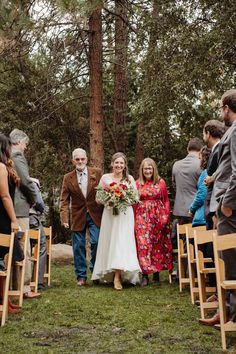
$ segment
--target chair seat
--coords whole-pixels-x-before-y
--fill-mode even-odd
[[[231,321],[227,322],[224,324],[224,327],[225,331],[236,331],[236,321],[235,323]]]
[[[181,282],[182,280],[182,283],[186,283],[189,284],[189,278],[182,278]]]
[[[225,289],[236,289],[236,280],[226,280],[222,282],[221,283],[221,287]]]
[[[7,271],[0,271],[0,276],[5,277],[7,276]]]
[[[200,273],[205,274],[211,273],[215,273],[216,271],[216,269],[214,268],[203,268]]]
[[[204,262],[207,263],[213,263],[213,259],[211,258],[204,258]]]
[[[218,301],[213,301],[215,302],[203,302],[202,305],[204,309],[217,309],[219,305]]]

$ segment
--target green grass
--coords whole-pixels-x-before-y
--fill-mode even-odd
[[[124,290],[120,292],[113,290],[112,286],[106,285],[95,286],[90,283],[84,288],[77,288],[74,275],[73,266],[53,266],[52,287],[48,290],[43,292],[41,299],[24,301],[22,314],[10,315],[6,325],[0,329],[0,353],[82,353],[86,354],[99,353],[194,353],[222,353],[221,346],[220,333],[212,328],[199,325],[197,321],[199,314],[199,308],[190,304],[190,296],[187,290],[180,294],[177,284],[169,284],[166,272],[161,273],[161,285],[151,285],[145,288],[127,286]],[[227,340],[230,353],[236,353],[236,333],[227,334]]]

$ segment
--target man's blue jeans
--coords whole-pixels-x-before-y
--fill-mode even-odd
[[[91,273],[94,267],[96,256],[99,233],[100,229],[95,225],[92,219],[87,212],[86,219],[86,228],[82,231],[72,232],[72,244],[74,259],[74,263],[76,276],[78,280],[82,279],[86,280],[87,278],[86,269],[87,271],[86,258],[86,229],[89,228],[90,238],[91,250],[90,269]]]

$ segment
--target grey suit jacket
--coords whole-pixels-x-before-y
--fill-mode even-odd
[[[29,213],[30,205],[36,203],[37,199],[37,195],[35,190],[33,181],[30,179],[28,165],[23,153],[13,148],[11,157],[14,163],[14,166],[18,175],[20,178],[20,187],[15,190],[14,204],[15,212],[17,217],[29,217]]]
[[[188,213],[190,206],[194,199],[197,189],[197,182],[201,172],[200,166],[200,162],[199,158],[194,155],[190,153],[185,158],[174,163],[172,171],[172,178],[176,192],[174,207],[173,214],[176,216],[188,216]]]
[[[232,125],[226,132],[222,138],[219,144],[218,156],[219,162],[218,167],[214,175],[214,188],[213,188],[215,196],[218,201],[222,201],[223,205],[232,209],[236,210],[236,121],[234,121]]]

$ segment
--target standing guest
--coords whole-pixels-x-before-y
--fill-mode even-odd
[[[140,165],[139,174],[139,178],[136,183],[140,200],[135,209],[135,232],[139,262],[142,272],[142,277],[141,286],[147,286],[149,281],[148,275],[153,273],[153,280],[159,282],[159,271],[166,269],[171,271],[172,267],[172,246],[170,238],[170,229],[169,225],[170,209],[170,205],[165,181],[159,176],[156,164],[151,158],[145,158]]]
[[[189,217],[193,217],[192,224],[193,227],[201,226],[206,224],[206,222],[204,214],[204,204],[207,193],[207,188],[204,182],[206,177],[207,177],[207,169],[206,169],[211,150],[205,146],[201,149],[200,154],[200,166],[202,170],[202,171],[198,180],[197,185],[197,191],[194,199],[193,202],[190,207],[189,212]]]
[[[137,255],[134,232],[134,217],[132,205],[128,205],[126,211],[122,211],[117,215],[113,215],[113,208],[105,206],[102,217],[101,230],[98,246],[97,257],[93,273],[92,279],[96,280],[99,279],[109,281],[114,281],[114,290],[122,290],[122,282],[125,281],[135,284],[139,281],[139,275],[140,269],[137,257]],[[111,184],[126,184],[128,188],[136,189],[135,182],[132,176],[128,174],[127,158],[123,153],[117,152],[112,157],[111,163],[112,173],[104,174],[98,184],[106,189]],[[97,192],[97,200],[102,203],[104,201],[99,198],[99,192]]]
[[[10,139],[4,135],[5,134],[0,133],[0,233],[10,234],[19,230],[19,228],[13,205],[15,189],[16,185],[19,185],[20,181],[15,171],[12,166],[12,162],[10,159],[11,150],[11,146]],[[6,253],[7,252],[5,247],[0,247],[0,271],[5,269],[3,260]],[[16,313],[19,311],[18,306],[13,305],[9,300],[8,305],[8,312],[12,313]],[[0,277],[0,298],[4,297],[3,296],[3,277]]]
[[[47,255],[46,236],[44,230],[44,228],[41,221],[41,217],[44,211],[45,207],[45,205],[41,194],[40,187],[40,183],[38,179],[36,178],[32,178],[31,176],[31,179],[34,183],[34,185],[37,197],[37,201],[36,201],[35,205],[30,208],[29,216],[30,229],[39,230],[40,230],[40,243],[39,260],[38,283],[38,289],[41,290],[45,289],[46,287],[44,284],[44,274],[46,265]]]
[[[236,233],[236,150],[236,89],[232,89],[225,92],[221,98],[220,104],[221,114],[224,120],[225,126],[229,128],[224,135],[219,143],[218,156],[218,167],[216,171],[212,176],[214,181],[213,192],[219,204],[217,211],[217,232],[219,236],[232,233]],[[222,255],[225,265],[225,272],[226,280],[236,280],[236,249],[229,249],[231,250],[222,251]],[[235,323],[236,321],[236,290],[232,290],[227,295],[227,313],[229,320]],[[198,320],[200,323],[211,326],[220,323],[220,317],[218,313],[211,318]]]
[[[29,212],[30,206],[36,204],[36,194],[33,182],[29,176],[29,170],[27,162],[24,153],[27,147],[29,140],[28,136],[23,131],[18,129],[14,129],[10,134],[10,137],[12,145],[12,152],[11,157],[14,163],[14,166],[18,175],[20,178],[20,186],[16,188],[14,202],[15,211],[18,223],[20,227],[21,231],[26,232],[29,228]],[[31,257],[31,251],[30,242],[29,239],[27,244],[26,261],[25,267],[24,290],[24,298],[30,299],[40,297],[40,294],[31,291],[30,284],[32,273],[32,269],[30,257]],[[22,244],[23,249],[23,241]]]
[[[203,140],[211,150],[211,153],[208,161],[207,168],[207,174],[210,178],[216,170],[218,166],[218,153],[219,143],[225,131],[225,127],[223,123],[217,120],[209,120],[205,125],[203,131]],[[213,188],[213,182],[206,186],[208,187],[207,194],[204,206],[204,210],[206,221],[206,229],[209,230],[213,229],[214,224],[213,219],[215,215],[218,205],[214,195],[212,194]],[[211,255],[207,255],[206,257],[213,257],[213,248],[211,251]],[[208,179],[206,177],[206,185]]]
[[[173,166],[172,173],[172,179],[174,187],[176,191],[173,213],[174,217],[171,239],[172,239],[173,248],[177,248],[177,238],[176,225],[177,223],[181,224],[190,223],[192,222],[192,218],[188,215],[189,207],[193,201],[197,190],[197,182],[201,172],[199,156],[199,153],[202,147],[202,142],[197,138],[192,138],[189,142],[187,147],[188,155],[183,159],[175,162]]]
[[[211,230],[216,227],[215,223],[216,217],[216,212],[218,205],[218,203],[213,193],[213,183],[207,183],[207,181],[211,181],[211,177],[215,172],[218,166],[218,153],[219,143],[225,131],[225,127],[223,123],[218,120],[213,120],[213,119],[206,122],[203,131],[203,140],[211,150],[211,153],[207,165],[207,173],[208,177],[204,180],[207,187],[207,193],[204,205],[204,212],[206,223],[206,229]],[[203,253],[205,258],[211,258],[214,260],[213,244],[210,242],[203,245]],[[216,287],[216,277],[215,273],[210,273],[208,278],[210,287]],[[217,296],[218,295],[214,294],[208,297],[207,301],[217,301]],[[214,267],[214,262],[212,263],[207,263],[206,266],[209,267]]]
[[[91,250],[90,271],[92,272],[94,267],[96,256],[100,227],[103,206],[97,204],[95,199],[96,195],[96,188],[101,177],[101,170],[97,168],[87,167],[87,163],[88,161],[86,151],[80,148],[76,148],[72,154],[72,163],[75,168],[73,171],[66,174],[63,179],[60,200],[60,217],[62,225],[67,229],[69,228],[69,224],[71,220],[72,240],[73,254],[74,258],[75,272],[77,279],[77,286],[83,286],[86,284],[87,276],[86,253],[86,229],[88,228],[90,235]]]

